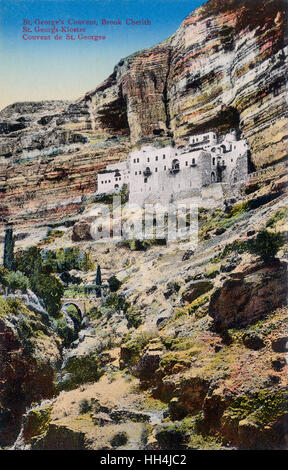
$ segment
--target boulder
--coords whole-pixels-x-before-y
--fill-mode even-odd
[[[272,342],[272,348],[274,352],[281,353],[288,352],[288,336],[281,336],[283,337],[279,337]]]
[[[213,283],[210,281],[205,280],[201,280],[199,281],[195,281],[190,283],[185,289],[182,293],[181,298],[182,302],[188,302],[190,303],[197,298],[207,292],[213,288]]]
[[[286,304],[286,267],[283,263],[276,266],[255,266],[252,271],[249,266],[244,271],[240,271],[232,277],[224,281],[222,286],[217,289],[211,296],[209,307],[209,313],[214,320],[214,324],[216,331],[221,331],[231,328],[242,328],[254,323],[268,315],[277,308]],[[282,351],[285,340],[278,342]],[[274,347],[278,348],[276,342]]]
[[[248,333],[244,335],[242,339],[243,343],[245,346],[246,347],[253,350],[258,350],[264,347],[266,345],[265,344],[261,335],[257,335],[259,334],[252,332],[254,333]]]
[[[82,220],[78,222],[73,226],[72,239],[72,241],[76,242],[81,241],[90,241],[93,239],[91,235],[91,221],[86,220]]]

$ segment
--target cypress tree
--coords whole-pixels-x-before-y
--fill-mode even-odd
[[[98,263],[96,274],[96,281],[95,279],[96,287],[96,295],[97,297],[101,297],[101,288],[102,282],[101,269],[99,264]]]
[[[14,240],[13,229],[9,227],[8,226],[5,230],[4,246],[3,263],[4,267],[10,270],[11,271],[13,271],[15,266],[14,255],[14,244],[15,244]]]
[[[102,281],[101,270],[100,266],[98,263],[96,274],[96,282],[95,282],[97,286],[101,286],[102,285]]]

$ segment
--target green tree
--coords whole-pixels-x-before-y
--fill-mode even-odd
[[[14,240],[13,229],[9,227],[5,229],[4,247],[3,262],[4,267],[8,269],[9,270],[13,271],[15,267],[14,256],[14,247],[15,243]]]
[[[97,287],[96,288],[96,295],[97,297],[101,297],[101,288],[102,282],[101,269],[99,264],[98,264],[96,273],[96,277],[95,282]]]
[[[30,282],[31,288],[43,301],[49,314],[54,317],[58,317],[61,307],[61,299],[64,292],[64,288],[62,282],[56,278],[53,274],[50,274],[42,260],[41,251],[38,247],[33,246],[25,250],[17,252],[15,257],[17,270],[20,271],[28,277]]]
[[[101,286],[102,285],[102,281],[101,270],[100,266],[98,263],[96,274],[95,284],[98,286]]]
[[[21,250],[16,253],[15,259],[15,263],[16,269],[20,271],[25,274],[29,278],[30,278],[37,273],[39,274],[42,272],[43,268],[42,262],[41,251],[38,247],[32,246],[25,250]]]
[[[117,278],[115,275],[112,275],[108,280],[109,287],[111,292],[115,292],[120,288],[121,284],[121,283]]]
[[[248,246],[248,251],[253,254],[259,255],[264,262],[270,262],[274,260],[277,253],[283,243],[283,239],[282,235],[278,232],[271,232],[265,229],[263,229],[258,233],[257,237],[249,241]]]
[[[115,293],[113,293],[105,299],[105,301],[103,305],[105,307],[109,307],[119,313],[120,313],[122,310],[125,314],[130,306],[130,304],[126,299],[124,295],[119,295]]]
[[[22,272],[18,271],[14,272],[12,272],[5,276],[4,279],[4,283],[10,288],[16,290],[14,289],[19,289],[23,291],[26,291],[30,286],[30,282],[27,276],[25,276]]]
[[[56,318],[59,316],[61,307],[61,299],[64,293],[64,288],[62,283],[54,275],[50,274],[39,274],[37,273],[32,276],[31,281],[31,286],[33,291],[44,301],[48,314]]]
[[[85,252],[80,254],[79,267],[80,270],[87,272],[94,269],[95,268],[95,264],[93,262],[92,257],[90,252]]]
[[[72,275],[68,272],[70,271],[65,271],[59,275],[63,283],[67,286],[70,284],[75,285],[79,285],[81,282],[81,278],[77,276]]]
[[[9,270],[2,265],[0,265],[0,284],[6,285],[5,282],[5,277],[9,274]]]

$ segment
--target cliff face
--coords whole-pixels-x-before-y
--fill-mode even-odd
[[[285,45],[285,23],[286,19],[285,2],[281,0],[232,0],[220,1],[212,0],[186,18],[175,34],[158,46],[142,51],[120,61],[108,79],[75,103],[57,102],[17,103],[0,112],[0,141],[2,216],[24,218],[21,206],[25,205],[25,217],[31,218],[26,209],[39,213],[38,207],[53,201],[52,208],[44,211],[46,219],[51,212],[55,218],[55,201],[66,201],[69,214],[77,212],[77,205],[71,205],[72,197],[95,192],[95,174],[108,162],[124,159],[132,145],[156,138],[161,141],[173,140],[179,144],[191,133],[214,129],[222,132],[231,127],[238,127],[249,141],[252,161],[258,168],[284,159],[287,153],[285,136],[287,123],[285,95],[287,52]]]

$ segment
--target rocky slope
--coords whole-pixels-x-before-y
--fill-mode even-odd
[[[96,88],[74,103],[59,102],[15,103],[0,112],[0,165],[1,216],[18,222],[49,219],[77,214],[81,196],[94,193],[95,187],[95,174],[107,163],[124,159],[132,146],[151,139],[160,145],[171,140],[180,145],[190,133],[210,129],[223,130],[237,126],[248,140],[254,165],[259,168],[284,159],[287,153],[286,140],[286,119],[285,84],[287,76],[287,51],[285,40],[286,8],[283,0],[247,1],[228,0],[223,2],[212,0],[188,16],[174,35],[156,47],[139,52],[120,61],[109,78]]]
[[[24,295],[18,292],[5,298],[0,296],[0,357],[1,364],[0,383],[0,399],[1,403],[0,414],[0,447],[10,445],[15,441],[18,434],[24,412],[31,404],[45,398],[51,398],[55,395],[54,375],[57,368],[61,363],[61,340],[51,328],[50,320],[47,313],[35,295],[30,291]]]
[[[51,399],[32,405],[24,415],[15,448],[21,449],[167,449],[182,447],[192,449],[282,449],[287,447],[287,314],[286,299],[287,271],[287,221],[286,168],[252,178],[243,190],[243,201],[230,207],[200,211],[199,245],[193,252],[180,243],[173,243],[167,246],[154,246],[138,251],[136,246],[123,246],[86,240],[73,243],[83,249],[90,249],[95,261],[101,265],[104,282],[113,274],[121,281],[121,286],[110,302],[94,299],[94,309],[88,314],[89,322],[84,325],[77,339],[63,353],[53,375],[54,390]],[[264,227],[284,234],[283,244],[277,255],[278,260],[267,264],[245,251],[245,244]],[[70,246],[74,228],[68,226],[61,237],[48,242],[41,230],[34,232],[43,248],[55,249],[60,246]],[[96,271],[81,275],[87,283]],[[125,295],[125,302],[119,309],[117,298]],[[41,379],[41,372],[35,370],[34,376]],[[18,240],[19,248],[26,240]]]

